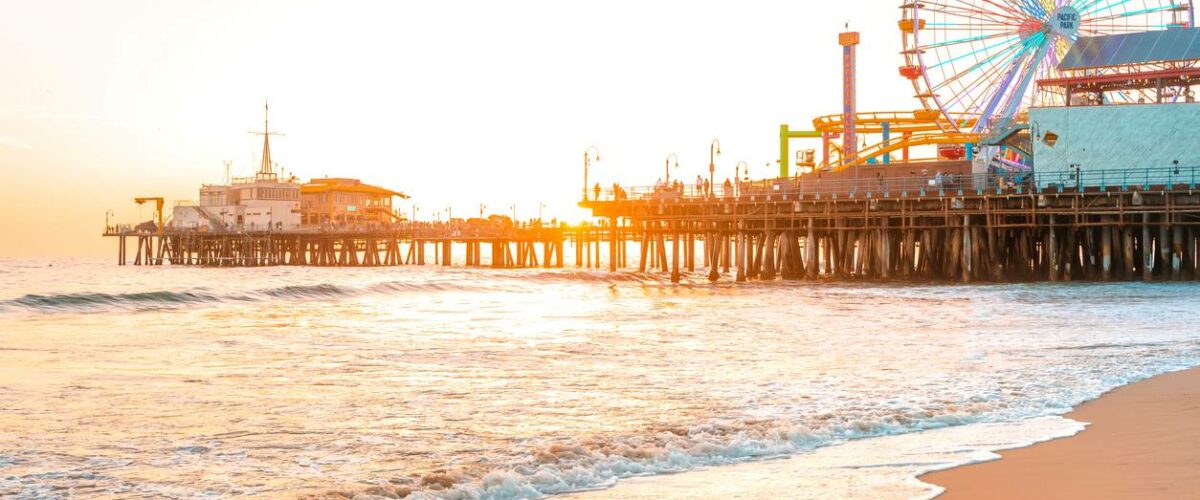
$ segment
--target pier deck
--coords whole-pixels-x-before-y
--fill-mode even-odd
[[[669,272],[675,281],[680,274],[679,246],[683,247],[684,265],[691,269],[691,243],[696,237],[708,243],[704,263],[714,281],[735,267],[734,279],[900,278],[960,281],[1190,279],[1198,278],[1200,196],[1196,189],[1196,168],[1138,172],[1094,172],[1063,179],[1012,179],[984,176],[949,177],[932,182],[929,178],[871,179],[832,182],[809,179],[780,179],[740,184],[708,193],[678,186],[673,189],[610,189],[580,204],[614,225],[623,221],[642,242],[639,269]]]
[[[139,231],[126,227],[110,227],[103,236],[118,239],[118,265],[191,265],[225,267],[271,266],[278,265],[349,266],[452,265],[454,245],[465,248],[465,265],[500,268],[563,267],[566,242],[571,242],[576,254],[575,262],[577,266],[598,267],[600,261],[598,243],[601,234],[610,239],[613,233],[608,228],[586,225],[576,227],[560,226],[532,226],[501,228],[463,228],[448,224],[418,223],[358,229],[307,229],[288,231],[213,231],[165,229],[161,232]],[[485,259],[483,249],[486,244],[491,255]]]
[[[790,178],[749,182],[708,193],[686,188],[611,188],[579,203],[600,220],[598,224],[470,229],[422,223],[361,230],[224,232],[165,231],[161,234],[123,230],[110,230],[104,235],[120,239],[118,263],[130,263],[129,243],[134,242],[133,265],[259,266],[263,265],[386,266],[460,263],[494,268],[563,267],[567,243],[574,248],[574,266],[627,270],[631,259],[639,272],[665,272],[676,282],[684,272],[707,271],[709,279],[907,279],[957,281],[1008,281],[1200,279],[1200,193],[1191,170],[1180,176],[1178,168],[1168,173],[1168,182],[1150,183],[1148,179],[1163,179],[1161,172],[1147,172],[1142,183],[1126,174],[1113,184],[1084,175],[1042,190],[1029,180],[1017,183],[1001,178],[877,179],[822,183]],[[465,249],[465,259],[454,258],[456,245]],[[638,255],[627,258],[631,245]]]

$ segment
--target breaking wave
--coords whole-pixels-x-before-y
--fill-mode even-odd
[[[29,294],[13,299],[0,302],[0,311],[27,311],[45,313],[85,313],[115,311],[150,311],[227,303],[262,302],[292,299],[302,300],[344,298],[376,294],[463,290],[467,288],[448,284],[436,283],[381,282],[361,287],[344,286],[327,283],[312,285],[292,285],[241,292],[218,293],[206,291],[176,291],[164,290],[145,292],[117,293],[93,293]]]
[[[112,307],[127,308],[145,308],[166,307],[223,301],[224,297],[206,293],[188,292],[155,291],[151,292],[109,294],[105,293],[77,293],[44,295],[30,294],[0,303],[4,308],[19,308],[50,312],[72,310],[81,311],[107,309]]]
[[[306,285],[290,285],[246,291],[216,292],[204,289],[175,291],[168,290],[116,293],[87,292],[52,294],[29,294],[13,299],[0,301],[0,312],[23,311],[46,313],[83,313],[113,311],[146,311],[182,308],[215,304],[296,299],[300,300],[348,298],[369,295],[381,295],[401,293],[464,292],[483,292],[500,291],[516,293],[528,293],[528,283],[539,282],[546,284],[590,282],[605,282],[615,284],[653,286],[670,284],[668,277],[653,273],[609,273],[598,271],[569,270],[559,271],[536,271],[523,270],[495,274],[476,280],[464,280],[451,276],[444,280],[428,280],[385,281],[354,286],[325,283]],[[683,285],[704,282],[695,276],[684,275]]]
[[[359,491],[328,491],[319,498],[354,498],[361,494],[415,500],[460,499],[522,499],[610,488],[625,478],[686,472],[700,468],[782,458],[853,440],[916,432],[976,423],[1015,421],[1060,414],[1111,389],[1156,375],[1195,366],[1200,359],[1191,354],[1162,360],[1162,364],[1144,366],[1124,376],[1107,377],[1099,386],[1064,391],[1060,401],[1039,405],[1009,405],[979,398],[967,403],[950,403],[902,408],[863,407],[848,413],[813,412],[797,419],[726,419],[688,425],[654,427],[638,435],[602,436],[581,439],[533,440],[519,450],[519,458],[492,461],[491,465],[439,469],[400,478],[393,478]]]

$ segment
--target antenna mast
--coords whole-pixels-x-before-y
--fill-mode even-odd
[[[262,132],[250,132],[251,134],[263,136],[264,142],[261,161],[258,176],[263,177],[274,177],[275,175],[271,159],[269,141],[269,137],[273,135],[284,135],[282,134],[270,131],[269,126],[269,104],[264,99],[264,127]]]

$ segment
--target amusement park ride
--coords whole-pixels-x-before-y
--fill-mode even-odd
[[[1037,91],[1035,81],[1061,79],[1059,64],[1078,38],[1194,27],[1194,7],[1189,0],[905,0],[899,25],[904,61],[898,73],[910,82],[921,108],[914,111],[858,112],[855,103],[855,47],[860,39],[857,32],[843,32],[838,38],[843,50],[843,113],[813,119],[813,130],[796,131],[783,124],[780,129],[780,177],[789,177],[790,139],[822,139],[820,162],[810,154],[800,154],[795,175],[849,172],[855,167],[891,164],[893,153],[900,152],[904,162],[912,161],[910,148],[937,145],[937,160],[965,165],[961,160],[973,160],[973,169],[1028,170],[1033,163],[1029,150],[1011,139],[1018,134],[1028,135],[1027,112],[1031,107],[1064,105],[1065,96]],[[1116,93],[1114,97],[1133,104],[1144,97],[1135,91]]]

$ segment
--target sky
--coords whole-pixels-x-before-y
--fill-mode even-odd
[[[590,171],[589,182],[649,185],[662,176],[667,155],[677,154],[680,166],[670,174],[688,180],[707,173],[710,142],[718,138],[723,154],[717,160],[717,183],[733,176],[736,163],[746,161],[755,179],[774,175],[780,123],[807,130],[816,116],[840,112],[841,56],[836,36],[846,23],[863,34],[858,56],[859,110],[911,110],[917,107],[910,84],[900,76],[899,0],[788,1],[506,1],[414,2],[128,1],[80,2],[0,0],[0,80],[0,173],[0,257],[115,255],[115,242],[100,237],[109,209],[115,222],[149,221],[153,209],[132,203],[134,196],[164,196],[169,202],[197,199],[199,185],[223,180],[225,160],[232,160],[234,176],[253,173],[262,141],[247,132],[262,129],[263,102],[270,100],[271,128],[285,135],[272,139],[272,157],[287,172],[303,179],[326,176],[354,177],[412,195],[402,207],[424,219],[479,215],[479,209],[527,218],[538,215],[576,221],[587,215],[575,205],[583,186],[582,154],[592,144],[602,152]]]

